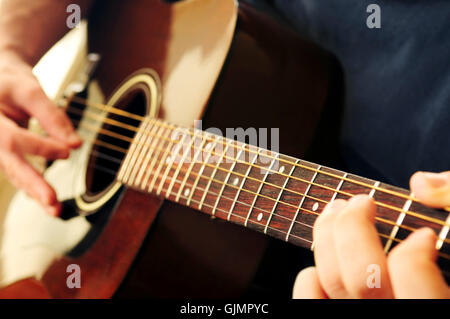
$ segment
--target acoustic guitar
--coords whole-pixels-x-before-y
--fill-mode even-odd
[[[236,1],[192,0],[171,4],[158,1],[136,0],[132,6],[123,1],[98,1],[89,18],[89,60],[76,80],[69,85],[59,103],[66,111],[84,141],[83,147],[73,153],[68,160],[51,163],[46,176],[53,177],[64,209],[56,227],[71,239],[71,244],[48,260],[39,278],[25,279],[0,290],[0,297],[107,298],[114,296],[207,296],[234,296],[242,294],[254,277],[266,249],[269,237],[311,250],[314,246],[312,231],[315,220],[327,203],[337,198],[347,199],[357,194],[369,194],[377,205],[376,227],[386,254],[418,227],[429,226],[438,236],[439,265],[445,274],[449,270],[449,213],[429,208],[418,202],[409,191],[301,159],[321,126],[325,106],[334,98],[330,87],[333,82],[332,61],[328,55],[292,32],[275,18],[263,14],[242,2],[237,6]],[[228,127],[255,128],[280,127],[280,150],[292,156],[239,140],[210,133],[212,125],[223,130]],[[75,263],[81,270],[81,286],[74,288],[67,284],[68,270]],[[73,191],[61,195],[57,183],[73,186]]]

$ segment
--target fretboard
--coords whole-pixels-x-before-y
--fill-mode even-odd
[[[118,180],[129,187],[160,196],[218,218],[241,225],[302,247],[313,249],[312,231],[316,219],[327,203],[338,198],[347,199],[357,194],[366,194],[373,198],[377,206],[376,226],[384,249],[388,252],[417,228],[428,226],[436,232],[438,239],[436,246],[445,264],[450,256],[449,222],[449,212],[431,209],[419,203],[407,190],[274,152],[195,129],[182,128],[156,119],[146,119],[141,125],[119,170]],[[443,269],[449,269],[447,264]]]

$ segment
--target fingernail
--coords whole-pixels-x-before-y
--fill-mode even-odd
[[[448,179],[444,175],[437,173],[431,173],[425,172],[427,173],[423,173],[423,175],[425,179],[430,186],[434,188],[440,188],[447,185],[448,181]]]

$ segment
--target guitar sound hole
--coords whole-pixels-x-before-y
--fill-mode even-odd
[[[137,129],[141,123],[141,119],[133,118],[129,116],[110,112],[108,113],[99,133],[97,137],[98,142],[94,145],[90,156],[86,179],[86,193],[87,197],[93,200],[102,196],[104,192],[115,183],[117,174],[123,161],[130,146],[130,141],[134,138]],[[118,101],[114,106],[115,110],[119,109],[138,116],[145,116],[147,112],[148,91],[138,85],[126,92]]]

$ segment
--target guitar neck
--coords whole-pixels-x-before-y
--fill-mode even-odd
[[[377,206],[376,226],[385,251],[389,252],[397,243],[402,241],[415,229],[426,226],[432,228],[438,236],[436,247],[442,256],[450,256],[449,233],[449,213],[428,208],[415,200],[410,191],[281,154],[198,130],[179,127],[160,120],[147,118],[141,125],[136,135],[118,174],[118,180],[129,187],[164,197],[169,200],[195,209],[217,218],[223,219],[306,248],[313,249],[312,231],[315,220],[327,203],[338,198],[347,199],[358,194],[366,194],[373,198]]]

